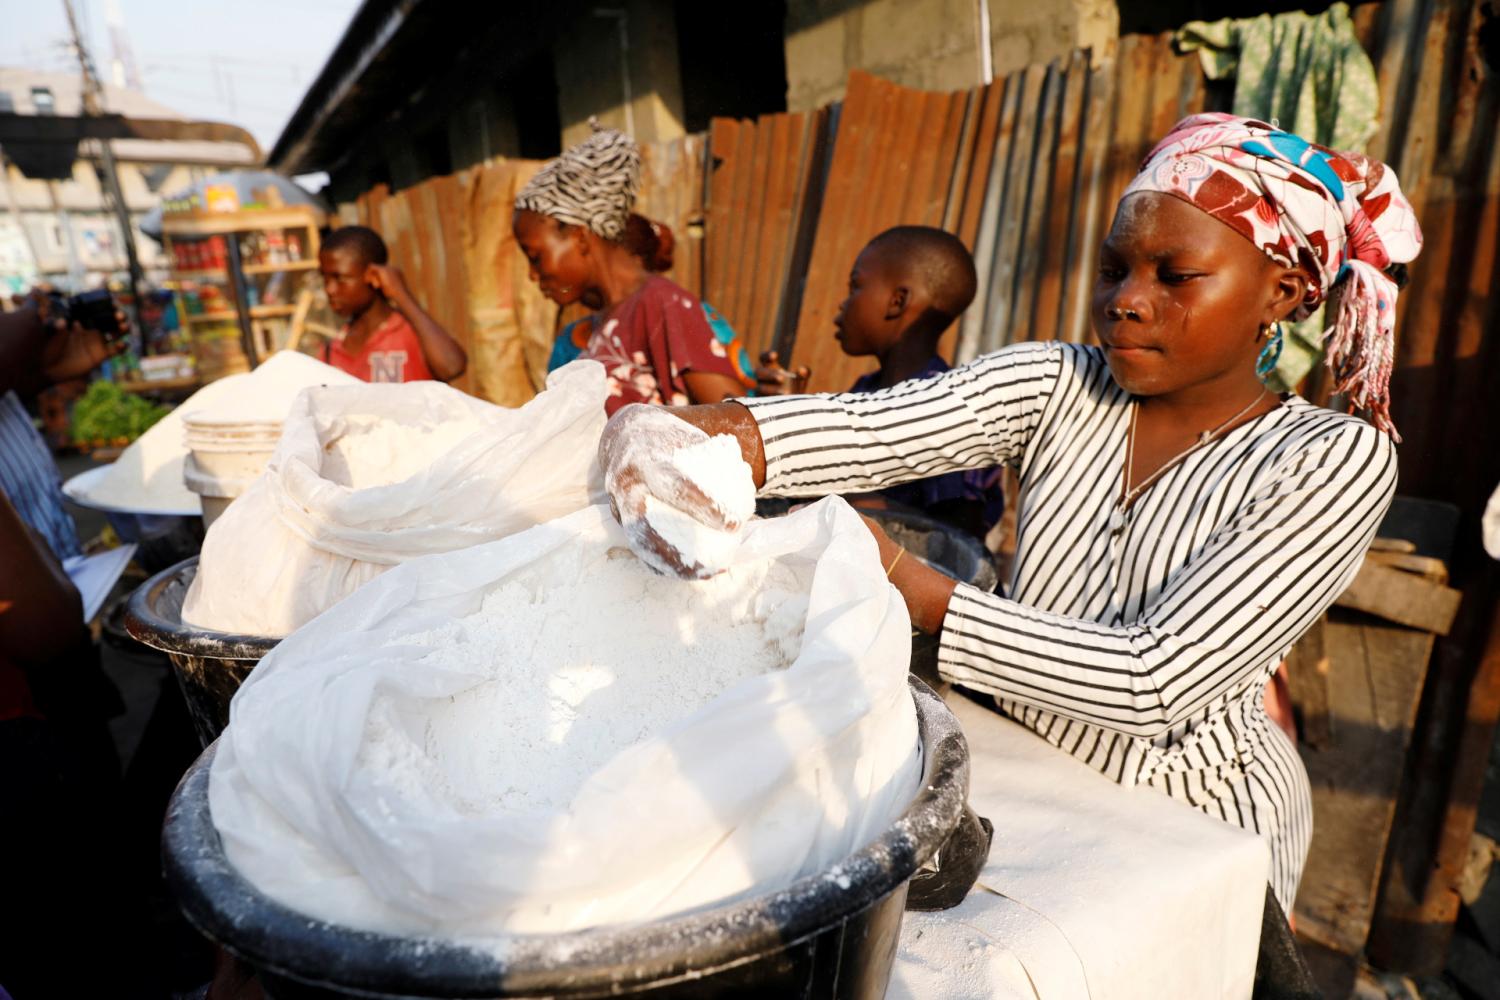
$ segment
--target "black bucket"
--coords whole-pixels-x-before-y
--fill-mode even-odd
[[[206,748],[228,725],[229,701],[259,660],[278,644],[278,639],[218,632],[186,625],[181,621],[181,609],[188,589],[197,571],[197,555],[154,575],[134,591],[127,602],[124,625],[128,634],[139,642],[168,654],[198,735]]]
[[[959,581],[987,592],[994,592],[999,584],[998,565],[994,557],[978,538],[952,525],[918,512],[892,509],[862,511],[878,522],[893,541],[934,568]],[[951,686],[940,677],[937,666],[940,638],[913,630],[911,671],[942,695],[946,695]]]
[[[665,920],[558,935],[521,935],[498,939],[484,952],[445,940],[405,938],[348,929],[304,916],[262,895],[229,864],[212,821],[208,800],[209,771],[216,748],[209,748],[185,775],[170,803],[163,834],[164,874],[186,916],[200,931],[255,969],[267,996],[279,1000],[342,998],[584,998],[645,994],[653,1000],[721,1000],[778,997],[877,1000],[885,994],[894,961],[909,878],[947,839],[961,818],[968,785],[968,748],[957,721],[931,689],[911,680],[924,763],[919,791],[900,817],[872,843],[841,862],[833,872],[809,876],[775,892]]]
[[[950,577],[992,593],[999,584],[998,568],[994,557],[979,538],[953,525],[919,512],[893,508],[860,511],[878,522],[890,538],[909,552]]]

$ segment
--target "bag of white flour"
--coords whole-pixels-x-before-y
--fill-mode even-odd
[[[549,375],[547,390],[518,409],[500,408],[435,381],[316,388],[303,391],[291,408],[275,452],[263,474],[213,523],[204,540],[197,573],[184,602],[181,618],[190,625],[225,632],[278,637],[290,633],[392,566],[417,556],[450,551],[501,538],[597,502],[603,493],[595,453],[605,420],[603,368],[595,362],[579,360]]]
[[[239,689],[211,771],[210,804],[229,859],[261,891],[303,913],[347,926],[401,934],[435,934],[477,943],[501,933],[556,932],[660,917],[774,888],[828,868],[875,838],[908,804],[921,778],[915,714],[906,682],[911,630],[903,599],[886,581],[868,529],[841,498],[830,498],[784,518],[750,522],[726,572],[702,582],[655,575],[633,555],[607,507],[592,507],[503,540],[398,566],[281,643]]]

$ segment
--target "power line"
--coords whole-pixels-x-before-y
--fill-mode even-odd
[[[180,76],[193,77],[202,77],[217,72],[232,73],[239,78],[262,80],[272,83],[295,87],[300,87],[301,83],[295,79],[285,70],[266,70],[220,67],[211,65],[195,66],[172,65],[156,63],[146,63],[142,68],[143,73],[160,77]]]
[[[143,275],[136,248],[131,220],[121,187],[111,144],[107,138],[98,141],[106,207],[114,213],[122,235],[128,266],[128,282],[132,303],[139,303],[139,288]],[[74,44],[82,76],[81,96],[84,115],[97,116],[103,113],[102,88],[76,19],[72,0],[62,0]]]
[[[191,52],[151,50],[152,58],[177,61],[198,60],[208,62],[225,62],[249,65],[302,66],[301,62],[296,60],[234,56],[212,51],[201,50]]]

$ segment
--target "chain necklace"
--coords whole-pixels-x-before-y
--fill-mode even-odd
[[[1111,520],[1116,531],[1123,526],[1124,515],[1135,499],[1181,460],[1218,438],[1225,430],[1245,416],[1269,394],[1269,389],[1264,388],[1247,406],[1212,429],[1200,432],[1193,443],[1163,464],[1152,474],[1133,488],[1128,489],[1117,505]],[[1125,470],[1127,483],[1133,467],[1133,460],[1139,402],[1133,404],[1129,430]]]

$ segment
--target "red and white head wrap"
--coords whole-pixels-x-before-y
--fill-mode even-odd
[[[1309,278],[1306,298],[1290,319],[1304,319],[1337,288],[1339,305],[1325,334],[1328,367],[1335,373],[1335,392],[1347,395],[1351,406],[1369,411],[1375,424],[1398,439],[1389,415],[1389,380],[1393,363],[1396,284],[1384,271],[1392,264],[1412,261],[1421,250],[1422,236],[1412,208],[1401,192],[1395,172],[1381,162],[1357,153],[1330,150],[1256,120],[1220,113],[1203,113],[1183,119],[1152,151],[1124,195],[1149,191],[1175,195],[1231,226],[1280,265],[1301,268]]]

